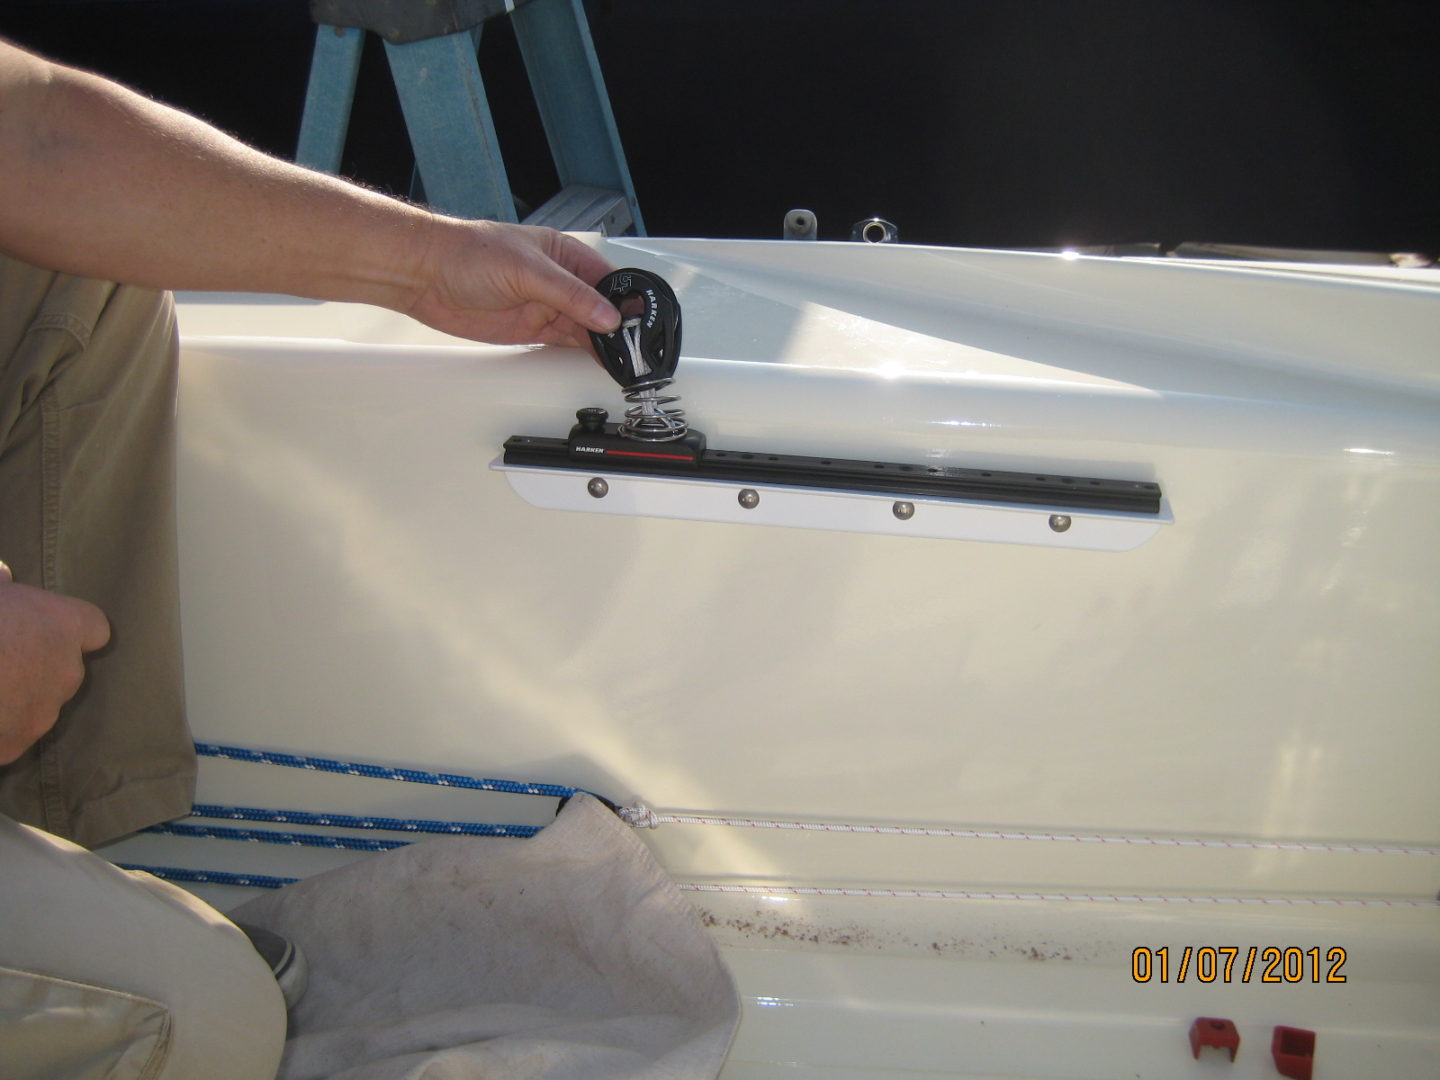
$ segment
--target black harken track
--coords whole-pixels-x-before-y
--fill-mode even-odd
[[[1162,493],[1158,483],[1035,473],[752,452],[700,449],[695,455],[669,444],[651,444],[622,439],[614,434],[614,425],[606,425],[606,436],[580,444],[579,440],[515,435],[504,442],[504,462],[508,465],[564,469],[582,473],[605,472],[747,484],[763,484],[974,502],[995,502],[1048,508],[1159,514]]]

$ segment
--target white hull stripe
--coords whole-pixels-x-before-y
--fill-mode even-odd
[[[1088,834],[1042,833],[1007,830],[988,830],[959,828],[894,826],[720,817],[680,814],[654,813],[642,821],[631,821],[639,827],[652,827],[662,824],[735,827],[792,831],[933,837],[990,840],[1010,840],[1152,846],[1420,856],[1440,856],[1440,848],[1283,841]],[[626,808],[629,814],[636,814],[638,808]]]
[[[678,889],[688,892],[792,897],[797,896],[902,899],[988,900],[1152,904],[1380,907],[1440,907],[1440,900],[1366,898],[1288,897],[1245,897],[994,892],[905,889],[837,888],[772,885],[739,885],[696,883],[678,883]]]

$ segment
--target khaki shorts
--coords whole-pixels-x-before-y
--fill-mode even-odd
[[[174,409],[178,350],[173,305],[167,293],[83,279],[38,269],[0,254],[0,559],[9,565],[16,581],[88,600],[104,610],[112,626],[111,644],[87,659],[87,679],[52,731],[13,764],[0,768],[0,812],[89,847],[188,812],[193,798],[195,760],[183,708],[174,504]]]
[[[202,901],[150,875],[125,872],[75,845],[0,817],[0,1024],[0,1078],[20,1080],[273,1080],[287,1034],[284,999],[269,969],[242,932]]]

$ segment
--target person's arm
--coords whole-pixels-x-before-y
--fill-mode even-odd
[[[165,288],[279,292],[311,298],[370,303],[401,311],[446,332],[487,341],[584,344],[586,329],[610,331],[619,323],[616,311],[589,287],[612,267],[589,247],[554,230],[445,218],[327,175],[303,169],[251,149],[191,116],[151,101],[104,79],[55,64],[0,40],[0,249],[33,264],[88,276]]]

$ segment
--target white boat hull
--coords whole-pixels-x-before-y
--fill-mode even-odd
[[[186,671],[197,739],[404,766],[574,785],[653,809],[662,821],[644,836],[726,946],[748,1004],[726,1077],[1098,1076],[1208,1074],[1184,1039],[1194,1016],[1233,1017],[1246,1044],[1230,1076],[1273,1076],[1267,1043],[1276,1023],[1318,1031],[1317,1076],[1435,1075],[1440,1008],[1440,724],[1440,565],[1440,290],[1422,274],[1203,265],[854,245],[596,239],[614,263],[658,269],[678,290],[686,321],[677,391],[713,448],[1155,481],[1165,510],[1134,542],[1088,551],[1083,515],[1061,538],[1031,509],[1036,542],[1005,528],[960,540],[878,511],[871,531],[842,516],[813,528],[803,491],[778,520],[742,510],[662,514],[640,497],[596,506],[556,485],[573,510],[533,506],[492,463],[509,435],[564,435],[578,406],[619,406],[615,387],[581,351],[492,348],[450,340],[384,311],[266,298],[184,297],[180,496]],[[544,823],[554,804],[205,761],[202,802]],[[304,875],[354,855],[140,836],[114,848],[116,858]],[[1302,977],[1276,982],[1177,975],[1185,947],[1298,948]],[[1173,970],[1137,982],[1136,949],[1165,949]],[[244,890],[200,889],[226,905]]]

